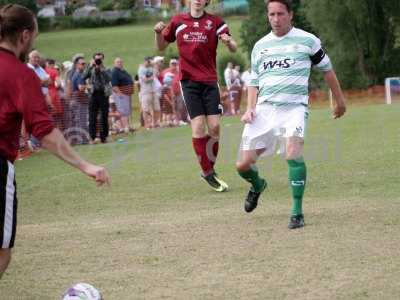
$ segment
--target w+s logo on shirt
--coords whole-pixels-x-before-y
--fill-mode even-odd
[[[289,68],[293,65],[295,64],[295,60],[290,58],[285,58],[287,59],[277,60],[272,60],[264,62],[263,63],[264,70],[281,68],[285,69]]]

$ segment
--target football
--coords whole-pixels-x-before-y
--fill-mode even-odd
[[[101,293],[94,287],[92,285],[85,283],[77,283],[67,289],[61,299],[62,300],[103,300]]]

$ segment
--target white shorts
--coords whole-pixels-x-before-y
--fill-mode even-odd
[[[261,104],[256,106],[256,115],[253,122],[245,125],[242,136],[242,140],[240,150],[244,151],[249,150],[266,149],[263,155],[272,155],[277,151],[284,154],[285,148],[285,142],[287,138],[296,136],[304,139],[305,135],[308,117],[308,107],[301,105],[291,105],[277,106],[266,103]]]

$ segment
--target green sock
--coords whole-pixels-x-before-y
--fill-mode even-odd
[[[261,192],[263,189],[265,182],[265,180],[259,177],[258,170],[256,166],[254,165],[252,165],[249,170],[242,172],[238,172],[241,177],[252,184],[252,187],[255,192]]]
[[[295,160],[287,160],[289,167],[289,181],[292,191],[292,215],[298,215],[302,214],[302,203],[306,182],[306,166],[304,162],[303,157]]]

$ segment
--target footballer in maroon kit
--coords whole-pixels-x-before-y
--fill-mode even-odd
[[[157,48],[162,51],[171,43],[176,41],[180,58],[180,79],[184,99],[191,121],[193,147],[202,169],[202,176],[215,191],[222,192],[227,190],[228,186],[225,182],[218,178],[214,168],[219,146],[220,124],[220,119],[222,112],[222,106],[220,102],[219,89],[217,81],[216,62],[216,53],[219,40],[224,43],[231,52],[235,52],[237,48],[236,43],[229,33],[229,28],[220,17],[206,13],[205,8],[208,4],[209,0],[190,0],[190,13],[176,14],[167,25],[162,22],[157,23],[154,28]]]
[[[31,50],[33,42],[38,33],[38,27],[36,19],[32,12],[23,6],[10,4],[0,7],[0,138],[0,279],[8,265],[11,258],[11,250],[14,244],[16,230],[17,204],[14,163],[17,155],[19,144],[19,138],[23,119],[28,133],[33,135],[41,141],[43,147],[60,158],[89,176],[95,179],[98,185],[110,182],[109,176],[105,168],[91,164],[79,157],[69,145],[59,130],[55,128],[49,114],[41,88],[40,81],[34,72],[23,63]]]

